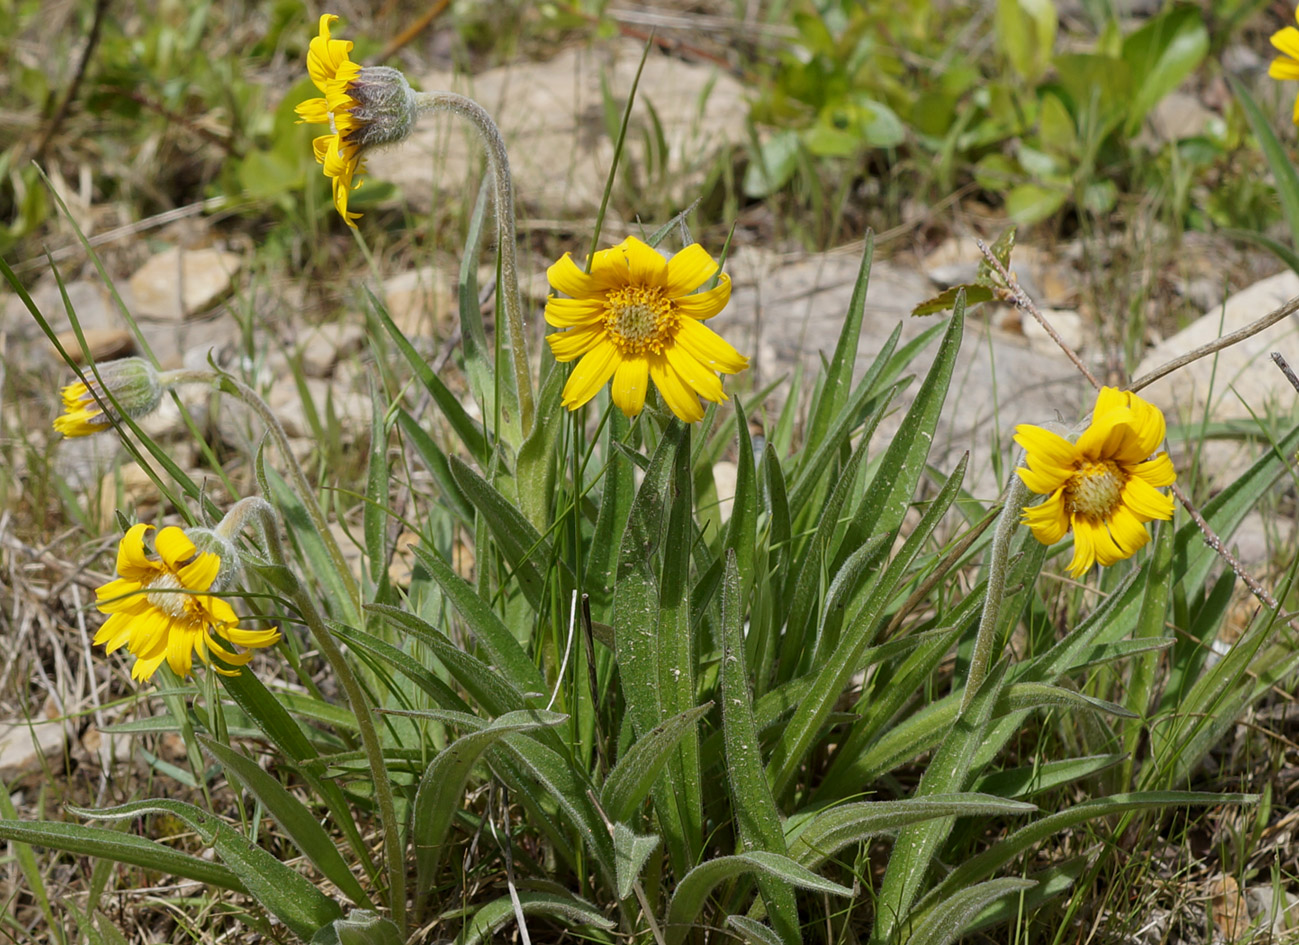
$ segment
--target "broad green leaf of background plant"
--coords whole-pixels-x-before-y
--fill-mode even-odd
[[[1149,111],[1197,68],[1209,49],[1209,37],[1202,10],[1190,5],[1175,5],[1166,9],[1123,40],[1122,57],[1131,69],[1131,78],[1134,94],[1128,105],[1128,113],[1124,131],[1127,136],[1135,136]]]
[[[998,48],[1023,80],[1033,83],[1045,72],[1051,61],[1057,28],[1057,16],[1053,0],[997,0],[995,25]]]

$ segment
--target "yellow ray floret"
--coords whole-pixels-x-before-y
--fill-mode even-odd
[[[348,91],[360,72],[360,66],[348,58],[354,43],[331,38],[330,24],[339,18],[335,15],[323,14],[319,21],[319,34],[310,41],[307,62],[309,74],[323,96],[300,103],[295,109],[300,122],[329,124],[331,133],[314,138],[313,147],[316,158],[331,181],[334,206],[350,227],[362,215],[348,211],[348,198],[350,191],[360,186],[365,168],[360,156],[361,146],[354,133],[360,123],[351,115],[356,103]]]
[[[1160,490],[1175,481],[1175,468],[1165,452],[1153,456],[1165,437],[1165,420],[1159,409],[1130,392],[1107,387],[1099,392],[1091,423],[1074,444],[1041,426],[1017,425],[1015,440],[1027,452],[1027,467],[1015,470],[1029,490],[1049,497],[1040,504],[1023,509],[1023,520],[1041,543],[1054,544],[1072,530],[1074,537],[1074,554],[1068,569],[1076,578],[1098,563],[1106,567],[1132,555],[1150,540],[1145,522],[1171,519],[1174,500]]]
[[[1283,80],[1299,80],[1299,29],[1293,26],[1287,26],[1271,35],[1271,44],[1283,54],[1271,62],[1268,75],[1273,78]],[[1296,96],[1292,119],[1295,124],[1299,124],[1299,96]],[[1299,8],[1295,15],[1299,20]]]
[[[570,298],[549,297],[544,316],[550,325],[564,330],[546,336],[555,357],[559,362],[578,361],[563,390],[562,403],[572,411],[588,402],[609,381],[613,400],[627,417],[635,416],[643,409],[650,380],[674,414],[685,422],[696,422],[705,415],[699,398],[717,403],[726,400],[719,374],[734,374],[748,367],[748,360],[702,322],[724,309],[732,293],[730,279],[699,244],[690,245],[668,260],[639,239],[629,237],[617,246],[596,253],[587,274],[567,254],[547,270],[550,285]],[[715,276],[719,277],[715,288],[696,291]]]
[[[118,578],[96,589],[99,610],[110,615],[93,638],[96,645],[105,645],[108,654],[124,646],[136,657],[131,676],[141,681],[151,678],[164,660],[182,678],[191,674],[194,654],[222,675],[235,675],[239,672],[212,663],[212,655],[235,668],[251,660],[251,652],[233,652],[222,644],[226,642],[251,649],[273,646],[281,638],[276,628],[255,631],[240,629],[238,616],[226,601],[207,593],[219,574],[222,559],[214,552],[200,552],[181,528],[165,527],[155,539],[156,559],[145,552],[144,536],[153,526],[138,524],[129,529],[119,544],[117,563]]]

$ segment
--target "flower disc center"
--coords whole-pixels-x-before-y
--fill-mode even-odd
[[[185,615],[187,602],[191,599],[189,594],[181,593],[184,589],[178,577],[170,572],[161,575],[148,585],[148,591],[145,595],[150,604],[172,617],[180,617]]]
[[[1083,461],[1065,487],[1065,501],[1067,510],[1071,513],[1081,514],[1096,520],[1109,518],[1121,503],[1122,491],[1128,477],[1114,461],[1107,460],[1098,462]]]
[[[664,345],[673,335],[676,324],[676,316],[671,303],[658,287],[633,286],[610,291],[606,297],[605,327],[612,339],[624,354],[642,354],[648,351],[659,353]]]

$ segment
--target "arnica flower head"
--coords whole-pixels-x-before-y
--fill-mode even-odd
[[[1074,536],[1074,555],[1067,570],[1077,578],[1097,563],[1106,567],[1132,555],[1150,540],[1145,522],[1172,519],[1173,498],[1157,490],[1174,483],[1176,472],[1166,452],[1153,455],[1165,438],[1165,420],[1159,409],[1130,392],[1106,387],[1099,392],[1090,424],[1074,444],[1047,429],[1031,425],[1017,425],[1014,440],[1026,450],[1028,467],[1015,470],[1031,491],[1049,496],[1043,503],[1023,509],[1023,519],[1038,540],[1047,545],[1057,542],[1072,529]]]
[[[332,182],[334,206],[350,227],[362,215],[348,211],[349,192],[360,186],[365,169],[362,153],[371,146],[396,142],[407,136],[413,126],[417,112],[414,92],[400,71],[386,67],[363,67],[348,58],[354,43],[330,38],[330,24],[339,17],[326,13],[319,19],[319,34],[310,41],[307,62],[309,74],[323,96],[304,101],[295,107],[300,122],[328,124],[330,132],[313,140],[314,156]]]
[[[1299,29],[1293,26],[1286,26],[1272,35],[1270,41],[1283,55],[1270,63],[1268,73],[1270,77],[1282,80],[1299,80]],[[1292,120],[1299,125],[1299,97],[1296,97]],[[1299,9],[1296,9],[1296,18],[1299,19]]]
[[[223,675],[237,675],[239,671],[211,663],[213,655],[234,668],[250,661],[252,652],[232,652],[222,642],[252,649],[272,646],[281,638],[277,628],[256,631],[239,629],[239,617],[226,601],[207,593],[222,570],[222,557],[213,551],[200,551],[185,530],[172,526],[161,529],[155,540],[156,558],[145,553],[144,536],[153,526],[138,524],[131,527],[120,541],[117,562],[118,578],[96,589],[99,611],[111,614],[95,635],[93,643],[105,645],[108,654],[124,646],[136,657],[131,676],[137,680],[149,680],[165,659],[173,671],[184,678],[192,673],[194,652],[205,663]]]
[[[567,254],[547,270],[551,285],[571,298],[549,297],[544,314],[549,325],[566,330],[546,336],[556,360],[566,362],[581,358],[563,389],[562,403],[572,411],[586,403],[612,378],[612,400],[628,418],[642,412],[650,379],[671,411],[684,422],[696,422],[705,415],[699,399],[722,403],[726,398],[718,372],[732,375],[748,367],[748,360],[702,322],[720,312],[729,300],[732,282],[699,244],[691,244],[668,260],[642,241],[630,236],[617,246],[596,253],[588,275]],[[720,278],[715,288],[696,292],[717,274]]]
[[[152,412],[160,402],[164,387],[156,370],[151,363],[141,358],[132,357],[102,363],[98,367],[99,379],[88,373],[86,381],[77,381],[61,389],[64,411],[53,423],[55,430],[67,437],[90,435],[108,429],[116,412],[104,390],[110,391],[123,413],[136,420]]]

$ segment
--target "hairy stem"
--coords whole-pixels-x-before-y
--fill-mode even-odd
[[[501,252],[503,303],[506,319],[507,341],[517,393],[521,428],[525,438],[531,433],[534,410],[530,372],[528,366],[525,327],[518,281],[517,260],[517,237],[512,185],[508,155],[499,129],[489,113],[472,99],[447,91],[416,93],[417,107],[422,110],[451,112],[467,120],[474,126],[485,146],[488,167],[493,183],[498,242]]]

